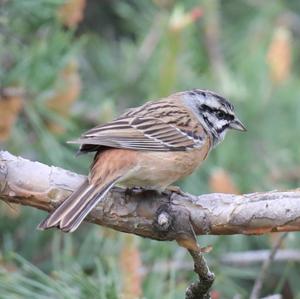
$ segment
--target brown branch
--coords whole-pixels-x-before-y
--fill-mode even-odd
[[[213,283],[215,278],[214,273],[211,272],[201,252],[192,250],[188,250],[193,259],[194,263],[194,270],[197,275],[198,273],[199,281],[195,283],[193,283],[187,288],[186,293],[186,299],[209,299],[211,298],[209,292],[210,289]]]
[[[190,236],[206,234],[216,235],[239,234],[249,235],[254,234],[262,234],[271,232],[300,231],[300,189],[285,192],[275,191],[242,195],[220,194],[209,194],[198,196],[187,194],[179,194],[170,191],[160,194],[153,191],[136,191],[126,192],[122,189],[116,188],[95,208],[88,219],[89,222],[113,228],[117,230],[163,241],[184,240],[186,235]],[[0,195],[1,199],[9,202],[32,206],[46,211],[50,211],[68,196],[83,181],[85,177],[57,167],[52,167],[11,155],[7,152],[0,151]]]
[[[168,191],[161,194],[154,191],[133,191],[128,192],[119,188],[114,188],[106,198],[90,214],[86,221],[112,228],[122,232],[131,233],[156,240],[167,241],[175,240],[181,245],[188,248],[193,257],[196,271],[201,281],[211,281],[213,276],[204,261],[196,241],[195,235],[210,234],[218,235],[233,234],[261,234],[270,232],[291,231],[300,231],[300,190],[285,192],[271,192],[242,195],[220,194],[211,194],[196,196]],[[5,201],[34,207],[43,210],[50,211],[68,196],[84,180],[84,176],[79,175],[63,169],[34,162],[12,155],[7,152],[0,151],[0,199]]]

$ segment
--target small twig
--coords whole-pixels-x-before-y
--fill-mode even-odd
[[[194,269],[195,273],[197,273],[199,277],[199,281],[191,284],[187,289],[186,292],[185,298],[188,299],[209,299],[211,298],[209,292],[210,289],[213,283],[215,278],[214,273],[211,272],[202,253],[198,251],[190,250],[188,250],[192,257],[194,262]]]
[[[282,295],[278,294],[273,294],[275,295],[271,295],[266,297],[260,298],[263,299],[282,299]]]
[[[284,239],[287,235],[287,233],[283,233],[277,241],[273,247],[270,253],[269,257],[263,264],[261,268],[261,271],[256,280],[251,293],[250,298],[251,299],[258,299],[260,295],[261,290],[263,285],[263,283],[268,273],[268,271],[274,259],[276,253],[280,247]]]
[[[221,264],[238,267],[241,266],[247,266],[255,264],[259,264],[264,262],[269,259],[270,254],[270,250],[251,250],[251,251],[227,253],[221,256],[220,260]],[[273,260],[273,262],[295,262],[300,263],[300,250],[288,249],[283,249],[277,251],[276,255]]]
[[[230,252],[223,255],[216,262],[221,264],[233,267],[244,267],[251,266],[257,264],[261,264],[269,258],[270,254],[270,250],[250,250],[252,251],[238,252]],[[155,272],[163,273],[167,272],[190,271],[192,266],[192,262],[185,261],[181,260],[172,260],[164,262],[161,261],[150,267],[145,266],[141,268],[142,275]],[[300,250],[286,249],[279,249],[276,254],[273,261],[275,263],[289,262],[300,263]],[[209,264],[214,264],[214,260],[209,260]]]

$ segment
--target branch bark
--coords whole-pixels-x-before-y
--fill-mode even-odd
[[[115,187],[108,195],[105,200],[98,204],[87,218],[87,221],[128,233],[132,233],[140,236],[163,241],[171,241],[175,240],[181,245],[188,248],[194,260],[195,269],[201,280],[212,281],[213,275],[209,270],[202,258],[195,236],[206,234],[218,235],[235,234],[262,234],[271,232],[300,231],[300,189],[284,192],[275,191],[262,193],[255,193],[242,195],[222,194],[209,194],[198,196],[187,194],[180,194],[170,191],[162,193],[146,190],[139,191],[133,190],[128,191]],[[57,167],[51,167],[40,163],[27,160],[20,157],[16,157],[5,151],[0,151],[0,199],[8,202],[31,206],[46,211],[51,211],[82,183],[85,177]],[[202,270],[196,267],[201,264]],[[196,257],[195,252],[200,254]]]
[[[161,194],[154,191],[128,191],[118,188],[114,188],[107,198],[96,207],[88,218],[88,221],[124,232],[131,233],[148,238],[165,241],[179,240],[186,235],[195,235],[209,234],[214,235],[243,234],[247,235],[273,232],[294,231],[300,231],[300,189],[285,192],[275,191],[242,195],[222,194],[208,194],[197,196],[167,191]],[[46,211],[50,211],[62,201],[84,181],[84,176],[53,166],[48,166],[38,162],[34,162],[14,156],[7,152],[0,150],[0,199],[10,202],[34,207]]]
[[[189,251],[189,252],[193,259],[194,263],[194,272],[198,275],[199,281],[191,284],[187,289],[186,292],[185,299],[211,299],[209,291],[213,283],[215,278],[214,273],[211,272],[202,253],[198,251],[190,250]]]

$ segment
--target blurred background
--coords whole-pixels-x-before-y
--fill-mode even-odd
[[[246,134],[230,133],[219,147],[213,151],[201,170],[179,183],[183,190],[196,194],[211,192],[241,193],[300,187],[300,147],[298,143],[300,132],[300,2],[296,0],[283,1],[275,0],[185,0],[121,0],[0,0],[0,147],[16,155],[69,169],[83,174],[87,173],[92,156],[75,157],[76,147],[66,144],[67,140],[73,139],[92,126],[109,121],[125,109],[174,92],[194,88],[212,89],[228,98],[234,103],[239,116],[249,129]],[[185,250],[172,243],[147,240],[87,224],[82,225],[76,233],[69,235],[56,231],[39,232],[34,229],[46,213],[31,208],[9,205],[0,202],[0,299],[28,298],[89,298],[112,299],[159,298],[164,299],[183,298],[188,283],[195,279],[190,258]],[[248,298],[262,264],[244,260],[243,265],[226,260],[226,254],[271,248],[279,235],[257,237],[235,236],[208,236],[198,237],[202,246],[213,245],[213,251],[207,255],[208,261],[217,278],[213,288],[213,298]],[[263,286],[263,294],[280,293],[286,298],[300,298],[300,266],[291,258],[288,262],[274,262]],[[300,234],[290,232],[281,249],[298,249],[300,245]]]

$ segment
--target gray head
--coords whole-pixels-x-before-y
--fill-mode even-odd
[[[214,146],[224,139],[226,133],[228,129],[233,129],[241,131],[246,131],[246,129],[240,120],[236,116],[234,111],[234,107],[229,101],[217,94],[211,91],[196,89],[184,92],[184,101],[188,107],[190,107],[199,120],[206,130],[212,137]]]

